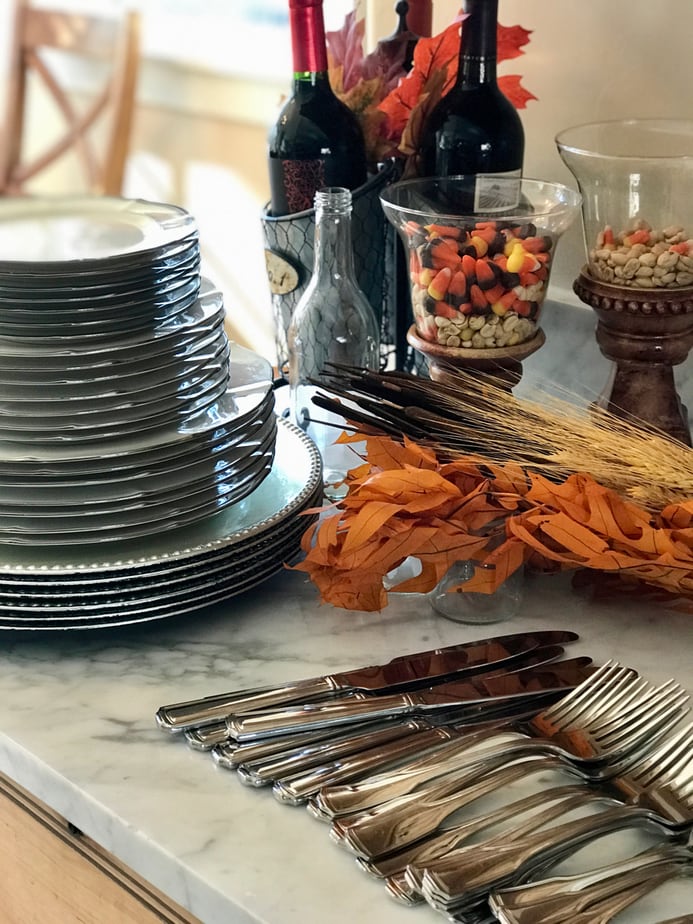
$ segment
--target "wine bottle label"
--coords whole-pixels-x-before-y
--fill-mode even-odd
[[[327,185],[325,178],[325,162],[323,158],[313,158],[304,160],[284,159],[271,161],[270,169],[279,169],[281,176],[279,185],[283,191],[286,201],[286,212],[292,214],[313,208],[315,191]]]
[[[500,173],[486,174],[477,174],[475,186],[474,207],[475,211],[488,213],[513,211],[519,205],[521,190],[521,170]]]

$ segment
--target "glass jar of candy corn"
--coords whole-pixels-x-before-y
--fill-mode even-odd
[[[388,219],[398,231],[408,254],[413,314],[417,332],[422,339],[445,346],[478,350],[509,347],[532,339],[536,334],[541,308],[545,298],[557,241],[579,212],[581,195],[561,184],[525,179],[508,187],[514,199],[508,203],[503,186],[499,185],[498,209],[475,212],[458,205],[467,201],[465,177],[435,177],[403,181],[388,186],[381,194],[381,203]]]

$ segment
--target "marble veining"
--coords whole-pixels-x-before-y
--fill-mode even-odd
[[[226,690],[313,675],[389,659],[393,655],[502,632],[544,627],[576,628],[582,639],[569,651],[590,654],[599,661],[613,656],[640,669],[653,682],[673,677],[690,683],[693,619],[685,614],[641,605],[597,604],[572,591],[567,578],[529,578],[523,612],[511,622],[483,629],[459,625],[435,615],[424,597],[395,595],[382,614],[350,613],[319,604],[314,588],[298,573],[284,572],[254,591],[198,614],[112,631],[56,634],[44,639],[4,633],[0,641],[0,768],[208,924],[225,921],[276,924],[364,920],[386,924],[443,920],[428,907],[407,911],[386,896],[381,886],[358,871],[351,857],[329,842],[327,830],[303,810],[278,804],[268,791],[244,788],[233,774],[214,766],[211,759],[156,728],[153,715],[159,705]]]
[[[352,924],[357,921],[385,924],[431,924],[445,920],[427,907],[406,910],[387,897],[381,885],[358,871],[352,858],[329,841],[327,830],[302,809],[279,805],[268,791],[244,788],[234,775],[155,726],[154,714],[160,705],[220,692],[315,675],[388,660],[395,655],[505,632],[542,628],[572,628],[582,637],[569,651],[588,654],[600,662],[612,656],[635,667],[654,683],[673,677],[690,686],[693,643],[693,617],[637,601],[618,603],[595,602],[571,589],[569,576],[529,578],[521,613],[511,621],[484,628],[459,625],[435,615],[425,597],[396,595],[380,614],[351,613],[320,604],[314,587],[299,573],[285,571],[250,592],[198,613],[120,629],[40,635],[0,632],[0,769],[185,907],[206,924]],[[549,378],[590,398],[601,389],[609,368],[593,341],[594,318],[588,310],[567,311],[544,312],[547,346],[526,363],[523,390]],[[649,924],[659,918],[631,911],[623,924]],[[682,389],[690,394],[691,376],[681,370]],[[660,900],[660,912],[676,895]]]

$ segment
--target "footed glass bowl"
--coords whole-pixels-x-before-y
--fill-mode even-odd
[[[555,137],[560,156],[575,177],[583,197],[582,219],[589,274],[597,281],[635,290],[652,289],[663,291],[690,287],[693,283],[693,120],[655,118],[595,122],[567,128]]]
[[[385,215],[401,236],[408,253],[415,330],[423,340],[443,346],[476,350],[512,347],[535,337],[542,304],[545,298],[557,241],[579,212],[581,196],[562,184],[526,179],[518,181],[514,207],[476,212],[455,205],[466,196],[470,179],[462,176],[407,180],[387,186],[380,196]]]

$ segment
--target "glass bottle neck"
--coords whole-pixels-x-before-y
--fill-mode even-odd
[[[327,275],[351,280],[354,275],[354,265],[351,232],[352,197],[349,189],[338,187],[331,187],[317,192],[315,196],[316,222],[314,248],[314,276],[318,278]]]
[[[305,78],[312,74],[326,74],[328,69],[322,0],[291,0],[289,17],[292,43],[292,55],[294,79]]]
[[[482,85],[495,84],[497,79],[497,24],[498,0],[466,0],[465,11],[470,15],[463,21],[458,74],[456,86],[465,89]]]

